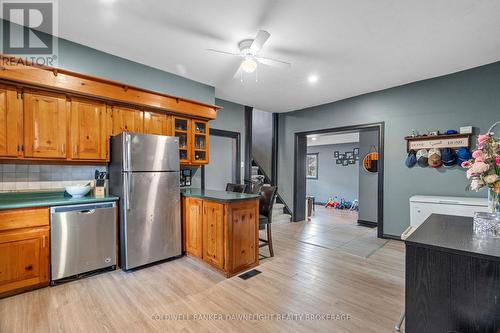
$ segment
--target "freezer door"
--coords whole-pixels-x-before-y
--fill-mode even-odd
[[[123,151],[124,159],[124,171],[179,171],[180,167],[179,165],[178,138],[174,137],[154,135],[137,134],[133,133],[124,133],[124,147]]]
[[[176,256],[181,254],[181,229],[180,206],[179,172],[125,172],[123,181],[122,230],[122,257],[125,261],[121,264],[124,269],[129,269]]]

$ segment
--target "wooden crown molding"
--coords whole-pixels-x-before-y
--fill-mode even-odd
[[[117,82],[57,68],[37,65],[16,57],[0,54],[0,80],[18,84],[47,89],[92,98],[103,99],[112,102],[118,102],[135,105],[141,107],[147,107],[184,115],[211,120],[215,119],[220,106],[208,104],[188,99],[151,91]]]

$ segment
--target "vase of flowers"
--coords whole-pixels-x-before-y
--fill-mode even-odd
[[[478,191],[484,188],[489,189],[488,197],[489,209],[489,213],[476,213],[474,220],[474,230],[478,232],[486,232],[494,234],[496,236],[500,236],[500,140],[496,137],[492,131],[494,127],[500,124],[498,121],[490,128],[486,134],[479,135],[476,149],[472,154],[472,159],[462,163],[462,167],[467,169],[466,175],[470,182],[468,189]]]

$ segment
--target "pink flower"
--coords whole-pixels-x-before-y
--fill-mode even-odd
[[[482,145],[487,142],[490,138],[490,134],[488,133],[489,134],[479,135],[478,138],[478,142],[481,146]]]
[[[500,155],[497,155],[495,161],[496,161],[496,165],[500,167]]]
[[[468,179],[472,178],[475,174],[475,173],[472,169],[468,169],[466,173],[466,175],[467,179]]]
[[[461,163],[461,167],[463,168],[467,168],[467,169],[471,167],[472,165],[473,164],[469,161],[465,161]]]
[[[475,159],[480,158],[484,160],[484,153],[480,150],[476,150],[472,153],[472,157]]]
[[[470,170],[473,170],[474,173],[476,173],[480,174],[485,172],[489,170],[489,165],[483,162],[479,162],[479,161],[473,164]]]

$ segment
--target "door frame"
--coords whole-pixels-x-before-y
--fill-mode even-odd
[[[306,176],[307,135],[343,132],[359,132],[372,129],[378,130],[379,140],[378,148],[379,158],[378,185],[378,231],[378,238],[389,238],[391,235],[385,235],[383,230],[384,204],[384,136],[385,122],[372,123],[315,130],[300,132],[295,133],[294,148],[294,171],[293,190],[294,194],[293,199],[294,204],[293,211],[293,222],[301,221],[305,219]]]
[[[236,183],[241,183],[241,134],[238,132],[210,128],[209,131],[210,136],[216,136],[234,139],[236,140],[236,171],[235,173]],[[206,174],[205,173],[205,166],[203,166],[201,170],[201,181],[202,189],[205,189]]]

